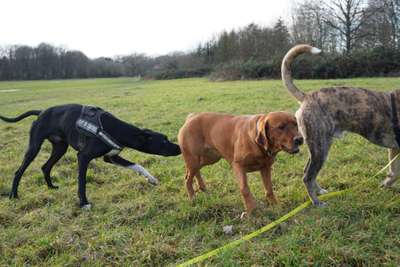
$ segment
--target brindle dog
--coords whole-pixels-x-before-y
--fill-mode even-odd
[[[293,83],[290,67],[293,60],[302,53],[320,54],[321,50],[307,45],[297,45],[288,52],[282,61],[282,80],[289,91],[301,104],[299,109],[296,113],[299,129],[302,134],[309,149],[310,157],[304,171],[305,172],[303,180],[313,204],[320,206],[326,204],[318,199],[317,194],[323,194],[327,192],[318,185],[316,178],[326,159],[334,137],[341,137],[343,132],[347,131],[359,134],[373,143],[384,147],[389,148],[389,160],[393,159],[399,152],[400,140],[400,131],[398,123],[399,109],[395,107],[400,105],[400,91],[386,92],[376,92],[360,88],[346,87],[338,87],[324,88],[318,91],[306,94],[299,90]],[[388,175],[381,186],[390,187],[399,175],[400,160],[396,160],[390,166]]]

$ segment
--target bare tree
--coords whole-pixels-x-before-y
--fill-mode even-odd
[[[367,4],[365,0],[331,0],[327,5],[328,11],[330,16],[326,18],[326,22],[329,26],[338,31],[339,34],[344,44],[345,53],[349,53],[356,44],[357,41],[363,38],[370,33],[366,32],[361,34],[361,27],[380,9],[368,9]]]
[[[384,0],[390,23],[391,27],[391,33],[393,42],[395,47],[400,48],[400,0]]]
[[[365,37],[359,42],[362,47],[371,48],[378,47],[376,46],[387,48],[394,48],[396,45],[396,26],[393,22],[396,18],[396,16],[393,16],[393,11],[392,7],[393,1],[391,0],[369,0],[368,6],[367,8],[368,12],[373,12],[375,16],[371,16],[360,28],[360,35]]]
[[[298,5],[292,10],[292,24],[291,31],[294,42],[299,43],[308,43],[314,45],[318,47],[324,48],[325,45],[329,36],[330,27],[325,23],[325,19],[327,15],[326,7],[324,5],[322,0],[307,0],[309,1],[302,2]]]

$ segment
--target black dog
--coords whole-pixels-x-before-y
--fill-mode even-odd
[[[39,117],[31,125],[29,146],[22,164],[15,174],[10,195],[10,198],[18,198],[17,190],[20,179],[26,169],[36,156],[40,150],[42,144],[46,138],[51,142],[53,149],[50,157],[42,168],[45,180],[49,188],[59,188],[52,184],[50,173],[52,168],[66,152],[69,145],[78,151],[79,176],[78,194],[80,201],[80,206],[87,209],[91,207],[86,196],[86,174],[89,162],[93,159],[103,156],[106,162],[132,169],[145,176],[151,184],[157,184],[158,180],[151,175],[140,165],[128,161],[117,155],[125,146],[146,153],[167,156],[175,156],[181,154],[179,146],[169,141],[165,135],[146,129],[141,129],[122,121],[99,108],[74,104],[50,107],[44,111],[38,110],[31,110],[15,118],[8,118],[0,116],[1,119],[7,122],[17,122],[29,116],[35,115]]]

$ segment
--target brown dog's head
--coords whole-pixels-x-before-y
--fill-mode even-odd
[[[266,151],[270,151],[276,153],[283,150],[291,154],[299,153],[299,146],[303,144],[303,138],[298,131],[296,119],[292,114],[285,112],[272,112],[264,116],[263,116],[258,120],[257,125],[256,143],[262,147]]]

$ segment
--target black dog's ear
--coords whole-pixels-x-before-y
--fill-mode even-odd
[[[141,129],[135,136],[136,139],[139,143],[144,144],[142,143],[147,143],[149,140],[151,136],[150,131],[151,130],[145,129]]]
[[[149,134],[153,132],[149,129],[145,128],[142,129],[142,130],[143,135],[144,134]]]
[[[141,135],[145,138],[149,138],[153,136],[154,134],[154,132],[152,130],[144,128],[143,130],[142,128]]]

